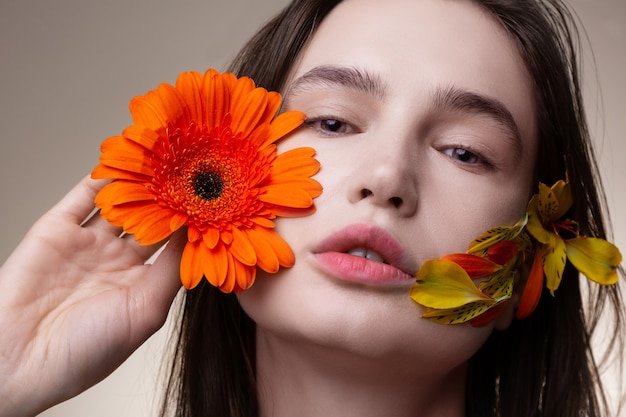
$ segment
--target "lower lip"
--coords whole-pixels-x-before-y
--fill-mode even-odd
[[[415,277],[406,273],[395,267],[381,262],[373,261],[366,258],[339,252],[322,252],[314,255],[321,269],[325,272],[337,278],[345,281],[378,286],[391,286],[398,285],[405,286],[415,281]]]

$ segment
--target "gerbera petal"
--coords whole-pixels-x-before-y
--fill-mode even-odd
[[[268,273],[274,273],[278,271],[280,266],[280,263],[277,255],[273,248],[264,237],[263,233],[258,233],[256,229],[244,229],[243,231],[247,236],[250,243],[253,247],[257,257],[257,266]]]
[[[276,181],[283,178],[288,179],[296,177],[301,177],[308,178],[315,174],[319,171],[320,165],[318,161],[314,159],[315,151],[313,148],[305,147],[289,150],[277,156],[277,157],[272,166],[271,172],[273,177]]]
[[[215,287],[221,287],[225,282],[228,270],[228,254],[226,248],[222,243],[218,243],[212,249],[203,244],[203,246],[202,269],[207,280]]]
[[[233,289],[234,293],[239,293],[247,289],[253,285],[256,277],[256,268],[253,266],[244,265],[236,260],[234,260],[236,283]]]
[[[288,111],[279,115],[271,122],[269,135],[265,141],[261,144],[260,148],[263,148],[275,142],[279,139],[285,136],[304,123],[306,117],[304,113],[297,111]]]
[[[226,253],[227,263],[227,267],[226,276],[223,283],[218,287],[222,292],[227,293],[231,293],[235,288],[237,280],[236,274],[235,261],[232,256],[229,252]]]
[[[204,118],[206,127],[210,130],[221,125],[229,110],[231,100],[229,94],[228,87],[225,82],[226,78],[224,75],[220,75],[216,70],[208,70],[203,77],[202,93],[206,103],[204,110],[205,114]]]
[[[181,227],[187,222],[189,217],[185,214],[184,213],[176,212],[172,211],[170,222],[169,226],[171,231],[173,232],[177,230]]]
[[[232,116],[232,127],[233,131],[240,133],[245,137],[249,136],[251,132],[255,129],[264,112],[267,102],[267,90],[260,88],[256,88],[245,96],[242,101],[238,103],[236,112],[231,112]]]
[[[189,108],[187,103],[180,91],[170,84],[162,83],[158,88],[158,92],[160,96],[162,106],[162,110],[167,116],[166,120],[171,123],[172,123],[177,127],[188,127],[191,121]]]
[[[477,301],[493,301],[490,297],[480,292],[464,269],[454,262],[445,260],[429,260],[424,263],[417,274],[417,280],[410,293],[412,299],[422,305],[433,308],[442,309],[457,308],[466,304]]]
[[[130,234],[135,234],[135,239],[143,243],[144,236],[141,233],[137,234],[141,226],[145,219],[150,218],[157,213],[162,212],[163,208],[153,204],[145,203],[141,206],[137,206],[125,211],[127,212],[123,226],[125,231]],[[164,225],[155,225],[159,230],[161,232],[167,236],[170,234],[169,227],[169,223]],[[116,209],[120,210],[126,207],[123,206],[116,206]]]
[[[257,227],[247,232],[252,243],[253,239],[256,242],[263,240],[273,251],[278,259],[279,264],[284,267],[290,267],[294,265],[295,261],[295,256],[292,250],[286,241],[277,233],[273,230],[259,227]]]
[[[258,225],[262,227],[269,228],[273,228],[276,226],[275,225],[274,221],[266,217],[255,216],[251,216],[249,220]]]
[[[188,240],[194,242],[200,240],[203,236],[201,232],[192,224],[190,224],[188,228],[187,235],[188,233]]]
[[[96,207],[107,204],[114,205],[137,201],[155,201],[155,197],[154,193],[148,190],[142,183],[123,181],[113,181],[102,188],[95,198]]]
[[[308,208],[313,202],[311,195],[307,191],[295,186],[288,184],[277,184],[271,186],[262,188],[263,193],[258,196],[259,200],[267,203],[297,208]]]
[[[618,279],[617,269],[622,261],[622,255],[616,246],[600,238],[592,238],[580,237],[567,240],[565,242],[567,250],[567,257],[574,266],[588,278],[600,284],[607,285],[616,283]]]
[[[294,218],[308,216],[313,214],[316,212],[316,208],[313,204],[312,206],[305,208],[294,208],[290,207],[274,206],[272,210],[276,216],[290,218]]]
[[[139,96],[132,99],[129,105],[129,108],[135,125],[143,126],[156,131],[161,130],[166,128],[169,119],[168,115],[164,112],[162,103],[158,91],[153,90],[149,92],[144,96]]]
[[[126,128],[122,133],[123,137],[124,137],[138,144],[144,148],[148,150],[152,150],[157,142],[159,141],[160,137],[155,131],[146,128],[142,126],[137,126],[133,125]]]
[[[202,79],[199,73],[195,72],[184,72],[179,75],[176,81],[176,89],[180,91],[185,100],[189,110],[189,117],[201,130],[204,126],[204,109],[202,97],[200,93]]]
[[[530,315],[536,307],[539,301],[542,292],[544,279],[544,273],[542,265],[542,259],[540,250],[536,250],[532,266],[516,312],[516,318],[521,319]]]
[[[233,239],[230,248],[233,255],[237,260],[245,265],[252,266],[256,264],[257,258],[255,253],[254,248],[248,239],[246,234],[234,226],[232,229]]]
[[[277,117],[277,113],[280,107],[282,98],[280,94],[274,91],[270,91],[266,93],[267,97],[266,107],[264,110],[263,114],[259,120],[259,123],[266,124],[270,124],[275,117]]]
[[[217,244],[220,238],[220,232],[216,229],[212,227],[209,227],[201,233],[204,241],[208,248],[214,248]]]
[[[149,177],[144,175],[120,169],[111,167],[105,165],[99,164],[94,169],[91,174],[91,177],[95,179],[107,179],[114,178],[122,180],[127,180],[132,181],[143,182],[147,181]]]
[[[560,284],[562,278],[562,274],[566,263],[566,246],[564,241],[560,237],[555,236],[551,243],[542,246],[543,267],[546,278],[546,286],[554,296],[554,292]]]
[[[195,242],[188,242],[185,246],[181,258],[180,269],[181,281],[184,287],[188,289],[196,288],[203,276],[201,249],[203,244],[200,240]]]
[[[122,151],[111,151],[102,154],[100,157],[101,164],[111,167],[128,171],[147,176],[154,176],[154,169],[148,159],[140,156],[130,155],[126,152]]]
[[[172,230],[170,227],[170,222],[174,215],[173,210],[166,208],[160,208],[144,218],[139,225],[135,232],[135,237],[139,240],[142,245],[149,245],[157,243],[165,239],[172,234]]]

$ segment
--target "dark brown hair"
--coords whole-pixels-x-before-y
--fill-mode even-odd
[[[475,417],[569,417],[606,415],[605,402],[599,382],[598,370],[590,346],[590,338],[603,311],[612,306],[614,333],[619,336],[615,346],[622,346],[623,305],[618,287],[589,286],[586,310],[582,297],[578,272],[568,264],[556,296],[544,293],[537,309],[529,318],[515,321],[506,331],[494,333],[469,363],[466,398],[467,415]],[[579,223],[582,233],[606,238],[603,216],[604,199],[594,156],[592,151],[581,96],[578,61],[579,36],[568,9],[558,0],[473,0],[496,18],[515,41],[535,85],[539,127],[539,147],[535,179],[550,185],[568,173],[575,202],[568,216]],[[258,415],[255,376],[255,325],[240,307],[234,294],[224,294],[204,282],[194,290],[187,292],[181,307],[179,332],[173,346],[173,358],[161,414],[180,417],[209,416],[253,417]],[[302,49],[321,21],[341,1],[337,0],[296,0],[256,34],[233,61],[230,70],[237,74],[251,76],[257,84],[271,90],[281,91],[293,65]]]

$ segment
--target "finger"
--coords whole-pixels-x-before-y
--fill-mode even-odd
[[[88,217],[93,214],[95,208],[94,199],[98,191],[107,184],[110,180],[94,180],[89,176],[85,176],[82,180],[69,191],[50,211],[50,213],[67,218],[71,221],[78,224],[82,223]]]
[[[187,240],[185,231],[177,231],[172,237],[165,247],[162,250],[150,268],[150,284],[141,286],[142,298],[143,302],[139,304],[139,308],[144,308],[143,317],[155,330],[163,324],[173,300],[181,287],[180,274],[180,261],[184,245]]]

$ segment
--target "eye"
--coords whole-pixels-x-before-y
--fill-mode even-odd
[[[470,164],[474,165],[479,164],[483,162],[480,157],[470,151],[466,149],[460,148],[449,148],[443,150],[443,153],[453,159],[465,164]]]
[[[316,117],[318,118],[309,119],[305,121],[306,125],[311,127],[323,134],[328,136],[332,136],[356,133],[356,129],[349,124],[339,119],[330,117]]]

